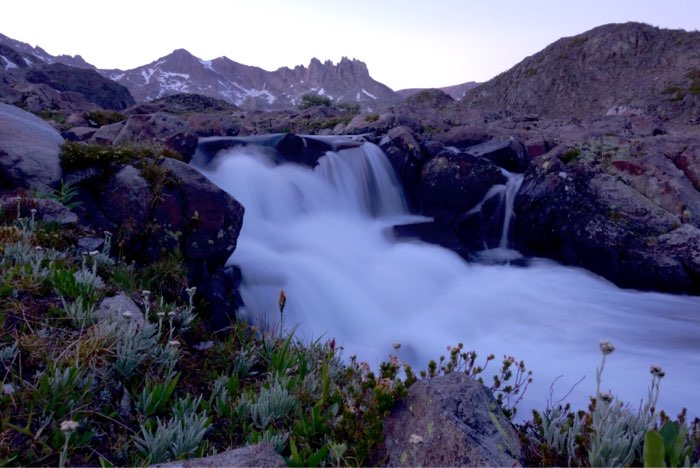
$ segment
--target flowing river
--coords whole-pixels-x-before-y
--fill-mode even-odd
[[[384,155],[378,147],[366,143],[359,147],[327,153],[314,169],[294,164],[274,164],[267,150],[251,146],[228,150],[199,170],[243,204],[246,210],[238,245],[229,262],[240,266],[243,274],[241,293],[246,305],[240,316],[269,327],[280,320],[277,302],[280,289],[288,295],[283,324],[302,339],[335,338],[346,356],[355,355],[374,366],[393,352],[392,344],[402,343],[398,356],[419,370],[446,352],[446,347],[461,342],[481,355],[511,355],[524,360],[534,379],[518,409],[522,418],[533,408],[543,409],[548,400],[556,401],[568,394],[566,400],[576,409],[586,407],[589,395],[595,393],[595,368],[600,363],[599,341],[610,340],[617,348],[608,358],[601,388],[636,406],[647,396],[650,364],[661,365],[665,371],[658,407],[674,415],[685,405],[692,416],[700,416],[700,391],[694,386],[700,383],[700,298],[620,289],[592,273],[541,259],[530,259],[525,267],[493,262],[468,263],[450,250],[421,242],[395,239],[391,226],[417,220],[407,211],[402,192]]]

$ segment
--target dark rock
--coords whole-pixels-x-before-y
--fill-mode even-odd
[[[187,116],[193,114],[207,112],[229,113],[237,111],[238,107],[226,101],[212,97],[193,93],[180,93],[141,103],[129,108],[124,112],[130,115],[137,114],[152,114],[160,112],[181,116]]]
[[[0,199],[0,209],[5,212],[17,213],[18,204],[20,208],[19,213],[21,217],[29,219],[33,217],[36,221],[49,222],[54,222],[63,225],[78,224],[78,216],[59,202],[52,199],[25,197],[4,197]]]
[[[433,244],[452,250],[466,259],[469,257],[470,251],[462,242],[453,229],[448,229],[432,221],[400,225],[393,226],[392,231],[395,237],[401,239],[414,239]]]
[[[177,461],[155,465],[153,467],[174,468],[225,467],[283,467],[287,466],[286,461],[280,455],[276,453],[272,444],[268,442],[266,442],[225,451],[208,457]]]
[[[269,148],[272,156],[279,162],[293,162],[313,167],[318,163],[318,159],[323,156],[329,151],[338,151],[342,149],[360,146],[363,142],[350,137],[341,137],[306,135],[302,136],[290,133],[231,137],[207,137],[200,140],[195,157],[195,163],[201,165],[209,164],[220,152],[232,147],[253,145],[258,147]]]
[[[197,133],[199,135],[204,137],[215,136],[237,136],[240,132],[241,126],[240,119],[232,115],[210,114],[196,114],[188,117],[187,121]]]
[[[127,165],[111,174],[108,168],[106,174],[85,180],[80,185],[84,207],[80,214],[97,229],[109,230],[114,233],[114,245],[126,258],[143,263],[157,262],[174,252],[180,252],[189,285],[198,287],[198,296],[209,304],[204,321],[212,330],[228,327],[235,318],[235,308],[243,302],[234,290],[237,286],[235,275],[230,276],[224,265],[235,248],[243,217],[243,207],[229,195],[214,185],[196,169],[178,160],[164,158],[160,161],[144,160],[135,166]]]
[[[430,216],[434,216],[436,221],[445,226],[452,226],[457,216],[467,211],[480,202],[491,187],[496,184],[504,184],[507,180],[499,168],[488,161],[481,158],[466,154],[453,154],[445,152],[424,164],[421,175],[420,198],[420,207],[421,213]]]
[[[418,203],[418,196],[420,188],[420,176],[423,163],[425,159],[421,150],[420,145],[409,129],[403,126],[393,127],[380,142],[379,147],[384,151],[404,189],[410,204],[415,207]]]
[[[62,175],[59,158],[60,150],[63,139],[57,131],[44,121],[34,115],[15,107],[0,103],[0,188],[26,188],[44,192],[48,192],[60,182]]]
[[[385,466],[519,466],[524,458],[517,433],[503,413],[490,392],[481,384],[461,372],[419,381],[410,388],[407,396],[398,403],[384,422],[384,438],[375,461]]]
[[[511,172],[524,172],[529,165],[530,161],[523,145],[518,141],[511,139],[505,140],[491,140],[474,146],[468,147],[465,151],[466,153],[474,156],[486,158],[498,166],[503,168]]]
[[[186,260],[197,261],[201,260],[210,265],[222,266],[235,248],[237,238],[241,228],[244,209],[235,199],[214,185],[197,170],[186,164],[166,157],[160,164],[161,168],[172,173],[173,178],[179,182],[170,187],[164,187],[153,215],[153,220],[173,232],[181,232],[180,244]],[[159,238],[163,239],[168,233],[163,233]],[[153,244],[162,243],[155,239]]]
[[[613,147],[599,155],[591,155],[584,145],[576,152],[560,153],[557,160],[546,154],[528,171],[515,203],[515,238],[524,252],[547,256],[567,264],[583,266],[611,280],[620,286],[673,292],[700,293],[700,259],[696,252],[700,205],[700,196],[689,178],[672,162],[684,158],[687,145],[681,140],[656,137],[632,146]]]
[[[98,129],[90,127],[74,127],[70,129],[61,133],[62,137],[67,140],[74,141],[86,141],[94,136]]]
[[[141,176],[141,172],[131,165],[127,165],[117,172],[110,180],[99,199],[102,210],[115,226],[129,226],[129,231],[138,232],[143,230],[150,216],[152,207],[151,203],[152,195],[148,182]]]
[[[445,133],[439,134],[435,136],[435,139],[442,142],[446,146],[453,146],[457,148],[468,148],[485,142],[491,138],[491,135],[485,127],[465,125],[463,126],[456,126],[451,128]]]
[[[185,121],[178,117],[162,113],[134,115],[125,121],[103,126],[89,139],[93,142],[108,145],[149,144],[160,144],[179,153],[186,161],[190,160],[196,149],[198,140],[197,134]]]
[[[28,70],[25,78],[31,83],[38,83],[45,84],[59,91],[68,91],[78,93],[85,97],[90,102],[107,109],[120,110],[136,103],[125,87],[100,75],[97,71],[90,69],[77,68],[58,63],[54,63],[41,68]]]

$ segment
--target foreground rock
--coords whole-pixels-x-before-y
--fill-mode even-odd
[[[129,165],[101,170],[88,168],[77,171],[90,175],[79,182],[81,208],[77,210],[83,222],[114,234],[113,244],[119,253],[142,264],[149,264],[167,260],[174,255],[185,265],[188,285],[198,287],[198,295],[208,302],[206,322],[214,329],[224,328],[234,320],[235,305],[239,304],[235,291],[236,273],[225,269],[224,264],[234,250],[243,219],[243,207],[232,197],[214,185],[193,167],[175,159],[163,158],[159,160],[145,160]],[[169,291],[176,296],[183,291]]]
[[[553,151],[544,156],[528,171],[515,203],[515,238],[520,248],[529,253],[551,257],[566,264],[579,265],[604,276],[622,287],[700,294],[700,229],[700,194],[697,189],[698,164],[700,153],[698,144],[683,138],[657,137],[628,142],[583,142],[568,149]]]
[[[172,468],[220,467],[283,467],[287,466],[286,462],[280,455],[275,452],[274,447],[271,443],[261,443],[257,444],[230,450],[214,455],[207,457],[173,462],[155,465],[155,467]]]
[[[399,402],[384,422],[384,441],[379,450],[379,455],[376,461],[387,466],[509,466],[520,465],[523,456],[517,434],[488,390],[482,385],[462,373],[456,373],[445,376],[419,381],[411,387],[406,398]]]
[[[14,188],[18,187],[36,190],[42,192],[48,192],[59,183],[62,176],[59,158],[60,149],[63,139],[57,131],[47,123],[34,115],[13,106],[0,103],[0,188]]]

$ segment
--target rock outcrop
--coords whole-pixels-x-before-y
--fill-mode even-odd
[[[196,150],[198,139],[197,134],[187,122],[176,116],[163,113],[154,114],[141,114],[133,115],[126,120],[101,127],[89,140],[93,142],[108,145],[132,145],[136,144],[147,145],[160,144],[180,154],[188,162]]]
[[[114,232],[114,243],[117,249],[128,258],[144,263],[158,262],[177,251],[185,267],[189,285],[198,287],[198,294],[209,302],[207,322],[214,329],[226,327],[234,320],[235,305],[241,304],[235,293],[236,273],[225,269],[224,264],[234,250],[243,219],[243,207],[232,197],[214,185],[193,167],[175,159],[163,158],[158,161],[149,160],[113,169],[109,168],[78,183],[83,207],[77,211],[85,221],[99,229]]]
[[[696,144],[686,138],[654,137],[630,142],[607,144],[602,140],[582,142],[566,150],[558,149],[544,155],[528,171],[515,203],[515,240],[524,252],[551,257],[564,263],[582,266],[602,275],[624,287],[700,294],[700,255],[697,249],[700,232],[700,194],[694,181],[700,153]]]
[[[410,388],[407,396],[396,405],[384,422],[384,441],[380,447],[375,461],[386,466],[519,466],[523,458],[522,450],[517,434],[509,420],[505,417],[492,395],[483,385],[462,373],[454,373],[449,375],[419,381]]]
[[[63,139],[57,131],[47,123],[34,115],[15,107],[0,103],[0,188],[24,188],[36,190],[42,192],[48,192],[60,182],[62,175],[59,158],[60,149]]]

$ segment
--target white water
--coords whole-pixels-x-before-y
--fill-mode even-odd
[[[586,376],[567,399],[576,408],[584,407],[595,388],[595,367],[600,363],[599,340],[611,340],[618,349],[607,361],[602,388],[636,405],[647,393],[650,364],[660,364],[665,370],[659,407],[673,413],[686,405],[692,415],[700,415],[700,298],[622,290],[585,270],[564,267],[550,261],[534,260],[527,268],[504,265],[468,264],[452,252],[433,245],[393,240],[388,227],[408,216],[389,166],[379,148],[369,145],[324,156],[315,170],[293,165],[275,166],[254,149],[232,150],[204,173],[239,200],[246,209],[243,229],[231,261],[241,267],[243,274],[242,292],[249,319],[270,324],[278,320],[277,300],[280,289],[286,292],[285,326],[298,325],[297,333],[303,338],[334,337],[348,356],[354,354],[374,365],[387,357],[396,341],[403,344],[398,356],[420,368],[444,352],[446,346],[461,342],[482,354],[509,355],[525,360],[535,379],[519,409],[524,417],[530,408],[543,408],[550,395],[550,385],[560,376],[554,387],[553,400],[563,397],[574,383]]]

